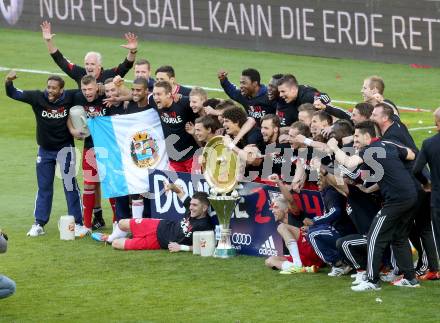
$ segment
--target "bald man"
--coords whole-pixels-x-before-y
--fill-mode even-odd
[[[136,57],[138,43],[137,40],[137,36],[132,33],[128,33],[124,34],[127,44],[120,46],[127,49],[128,53],[126,59],[116,67],[109,69],[104,69],[102,66],[102,57],[100,53],[96,52],[87,52],[84,59],[84,67],[79,66],[66,59],[55,45],[53,39],[56,34],[52,34],[51,25],[49,21],[45,21],[40,25],[42,32],[42,36],[46,43],[49,52],[56,64],[71,78],[77,83],[79,88],[81,85],[81,78],[85,75],[93,75],[98,82],[103,84],[106,79],[114,77],[118,75],[124,77],[132,67]]]
[[[437,132],[435,135],[425,140],[419,153],[413,170],[415,175],[424,185],[426,190],[431,190],[431,206],[432,212],[431,212],[434,231],[434,235],[437,246],[437,253],[440,254],[440,152],[440,108],[437,108],[434,113],[435,124]],[[430,182],[426,181],[426,178],[423,182],[424,177],[421,172],[427,163],[429,165],[431,176]],[[439,279],[440,277],[437,272],[437,279]]]

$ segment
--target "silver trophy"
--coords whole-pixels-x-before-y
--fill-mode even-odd
[[[215,136],[208,142],[203,151],[203,162],[202,164],[204,176],[211,188],[211,192],[208,198],[217,215],[220,226],[220,239],[214,252],[214,257],[223,258],[229,258],[235,256],[235,250],[232,245],[231,240],[231,234],[230,223],[231,217],[239,200],[239,196],[235,188],[238,182],[240,168],[241,164],[238,155],[224,145],[222,136]]]

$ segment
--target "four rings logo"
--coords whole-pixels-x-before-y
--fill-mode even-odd
[[[5,2],[7,2],[4,0],[0,0],[0,9],[6,21],[11,25],[12,25],[16,24],[20,17],[22,12],[24,0],[9,0],[10,4],[6,6]]]
[[[232,236],[232,243],[239,245],[243,245],[248,246],[252,243],[252,238],[250,234],[238,233],[234,233]]]

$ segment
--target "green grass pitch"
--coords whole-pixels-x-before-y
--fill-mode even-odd
[[[32,215],[36,190],[35,165],[36,150],[34,117],[30,107],[7,98],[2,87],[0,92],[0,226],[10,234],[9,253],[0,256],[0,273],[7,275],[17,281],[17,294],[0,302],[0,322],[52,322],[56,321],[89,322],[117,321],[130,322],[146,321],[161,322],[370,322],[438,321],[438,301],[440,294],[439,282],[424,282],[421,288],[415,290],[384,286],[381,292],[356,294],[350,291],[350,278],[328,278],[325,269],[316,274],[281,275],[264,267],[263,258],[240,256],[230,260],[206,259],[185,253],[170,255],[167,251],[119,252],[94,242],[89,238],[68,242],[60,241],[57,228],[58,217],[66,212],[61,183],[57,179],[51,221],[46,227],[47,235],[34,239],[27,238],[26,233],[33,221]],[[409,106],[432,110],[440,105],[438,93],[440,82],[439,69],[414,69],[407,65],[385,64],[351,60],[318,58],[261,52],[254,52],[140,41],[138,57],[149,58],[154,68],[167,63],[175,67],[178,81],[185,84],[219,88],[216,73],[219,68],[228,69],[231,81],[237,82],[242,69],[249,67],[258,68],[265,84],[274,73],[287,72],[295,74],[301,83],[313,85],[338,100],[359,101],[362,82],[365,77],[374,74],[382,75],[386,84],[386,96],[400,106]],[[49,56],[39,33],[0,29],[2,42],[0,66],[60,72]],[[104,53],[104,66],[109,67],[119,63],[126,53],[119,45],[124,43],[123,39],[58,34],[55,40],[62,52],[74,62],[82,63],[85,51],[94,50]],[[401,115],[408,128],[423,128],[433,125],[432,112],[408,112]],[[40,89],[44,87],[47,75],[19,72],[15,85],[23,89]],[[418,145],[435,129],[422,129],[412,131]],[[109,204],[103,201],[106,222],[111,223]],[[67,88],[74,87],[74,82],[68,81]],[[217,92],[210,92],[212,96],[224,96]],[[0,75],[3,79],[7,72],[1,71]]]

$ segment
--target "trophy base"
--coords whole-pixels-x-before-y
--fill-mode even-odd
[[[220,248],[216,248],[213,256],[216,258],[223,258],[221,259],[231,258],[235,256],[236,256],[236,252],[234,248],[226,249]]]

